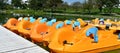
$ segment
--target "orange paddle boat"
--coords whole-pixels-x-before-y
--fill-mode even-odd
[[[7,22],[7,23],[3,25],[4,27],[18,34],[17,27],[17,26],[19,22],[18,20],[14,18],[10,18]]]
[[[47,23],[39,24],[41,23],[37,24],[36,24],[32,29],[30,33],[30,36],[33,42],[42,42],[45,36],[46,33],[47,35],[49,27],[45,24]]]
[[[30,38],[30,34],[29,36],[30,32],[30,31],[33,25],[32,24],[32,23],[27,20],[21,20],[23,21],[19,22],[17,28],[19,33],[25,38]]]
[[[80,22],[82,28],[83,27],[87,25],[87,23],[80,18],[76,19]]]
[[[109,30],[111,31],[107,30],[106,31],[104,30],[99,30],[95,27],[88,25],[90,26],[87,26],[81,29],[82,30],[78,33],[75,33],[66,28],[62,29],[64,28],[59,29],[54,35],[56,36],[52,39],[54,40],[50,42],[49,47],[53,52],[54,53],[82,53],[80,52],[87,53],[96,53],[105,51],[112,50],[120,48],[120,43],[117,35],[112,32],[114,31]]]

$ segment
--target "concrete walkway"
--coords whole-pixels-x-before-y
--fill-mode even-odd
[[[0,25],[0,53],[50,53],[36,45],[25,39],[21,37],[10,31],[6,29]]]

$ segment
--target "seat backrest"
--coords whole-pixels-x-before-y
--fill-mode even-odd
[[[58,29],[62,27],[63,27],[64,23],[65,22],[61,22],[56,25],[56,29]]]
[[[98,34],[97,36],[98,29],[95,27],[93,27],[89,29],[86,31],[86,36],[90,36],[92,33],[94,36],[94,42],[98,42]]]
[[[53,22],[52,21],[48,21],[47,24],[47,26],[52,26],[53,24]]]

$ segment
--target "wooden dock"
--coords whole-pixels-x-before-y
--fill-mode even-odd
[[[10,31],[0,25],[0,53],[50,53],[45,50],[41,48],[35,44],[25,39]]]

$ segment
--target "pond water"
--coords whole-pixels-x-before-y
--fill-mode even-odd
[[[82,18],[84,20],[90,20],[95,18],[89,18],[77,16],[73,16],[61,15],[53,15],[51,16],[47,14],[38,16],[39,15],[33,15],[25,14],[27,15],[21,14],[17,14],[13,13],[9,14],[5,13],[0,13],[0,25],[5,24],[9,18],[16,18],[21,17],[32,16],[37,19],[39,17],[44,17],[48,18],[48,20],[52,18],[50,17],[54,18],[53,17],[57,19],[58,20],[62,20],[62,21],[67,19],[72,20],[70,19],[74,20],[78,18]]]

